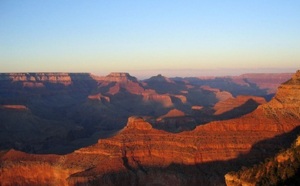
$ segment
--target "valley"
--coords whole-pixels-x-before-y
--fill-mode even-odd
[[[296,139],[300,129],[300,70],[289,79],[280,85],[274,97],[269,102],[268,98],[271,90],[260,89],[252,84],[248,86],[232,83],[232,87],[242,87],[233,91],[225,90],[213,83],[226,80],[209,79],[210,84],[203,85],[204,80],[200,78],[198,83],[192,83],[182,79],[177,81],[160,76],[151,78],[159,81],[155,83],[149,83],[150,80],[140,81],[128,74],[111,74],[103,78],[89,76],[88,83],[84,85],[87,89],[82,90],[77,95],[75,83],[82,84],[82,81],[70,83],[62,88],[51,90],[58,91],[52,94],[46,91],[39,95],[39,99],[34,99],[37,95],[29,95],[23,103],[19,102],[2,104],[2,121],[10,121],[2,123],[1,140],[3,146],[7,145],[0,157],[1,170],[1,184],[28,185],[45,184],[58,185],[225,185],[224,175],[228,172],[237,171],[243,166],[249,166],[259,162],[265,158],[274,156],[280,149],[288,147]],[[66,144],[72,147],[72,152],[49,153],[45,149],[45,140],[52,148],[56,144]],[[23,144],[18,144],[20,149],[15,148],[13,142],[17,141],[7,134],[12,134],[19,139],[24,139]],[[57,108],[58,104],[62,110],[45,115],[50,109]],[[22,145],[31,142],[27,152]],[[244,88],[244,92],[249,91],[248,95],[238,94]],[[51,106],[39,110],[46,102]],[[44,155],[38,152],[32,152],[31,148],[40,150]],[[62,103],[59,94],[67,101]],[[164,83],[162,87],[158,88],[158,82]],[[21,98],[20,94],[14,94],[15,98]],[[57,146],[51,150],[64,149]],[[29,137],[35,130],[37,135]],[[46,170],[47,174],[36,170]],[[93,137],[94,142],[87,145]],[[33,103],[38,103],[36,107],[32,107]],[[7,106],[9,105],[25,105],[23,106]],[[254,89],[260,90],[253,94]],[[22,91],[29,91],[23,87]],[[178,89],[172,88],[176,85]],[[56,99],[60,101],[55,104]],[[74,100],[79,101],[72,104]]]

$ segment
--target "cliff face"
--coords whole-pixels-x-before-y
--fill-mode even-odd
[[[279,87],[274,99],[266,106],[263,108],[268,108],[268,106],[269,106],[275,109],[289,108],[300,107],[296,104],[299,103],[300,99],[299,95],[300,91],[300,71],[297,72],[297,73],[293,75],[291,79],[284,83]],[[299,109],[298,112],[299,114]]]
[[[274,157],[265,159],[264,163],[257,164],[253,166],[248,168],[244,168],[244,169],[237,172],[231,172],[226,174],[225,177],[226,185],[231,186],[247,185],[251,186],[260,185],[299,185],[300,181],[299,175],[300,169],[300,138],[299,136],[295,141],[290,148],[284,150],[279,153]]]
[[[138,80],[134,77],[129,74],[130,73],[120,72],[113,72],[108,75],[104,77],[99,77],[96,79],[100,81],[115,82],[126,82],[130,81],[137,82]]]
[[[201,87],[203,90],[207,90],[213,92],[215,94],[218,101],[224,101],[228,99],[233,98],[232,94],[229,92],[225,91],[221,91],[221,90],[216,88],[212,88],[208,86],[203,86]]]
[[[300,183],[299,177],[300,161],[299,156],[300,158],[300,137],[298,137],[290,148],[283,151],[278,154],[274,157],[265,160],[265,162],[255,166],[241,170],[237,172],[231,172],[225,175],[226,185],[276,185],[286,185],[294,184],[296,185]],[[269,104],[263,105],[260,108],[269,116],[274,116],[278,118],[284,117],[288,120],[292,117],[300,117],[300,96],[299,98],[300,90],[300,71],[298,71],[292,78],[280,86],[276,95],[270,102]],[[289,124],[284,122],[279,129],[284,130],[288,130]]]
[[[6,94],[17,95],[24,97],[27,97],[21,94],[32,94],[32,93],[40,95],[43,94],[49,94],[71,91],[76,94],[76,93],[87,92],[91,90],[97,83],[96,77],[88,73],[0,73],[0,95]]]
[[[251,108],[251,105],[247,104],[247,102],[252,102],[257,104],[255,105],[254,106],[255,109],[258,105],[266,103],[265,99],[261,97],[251,96],[238,96],[235,98],[231,98],[221,101],[214,105],[214,109],[215,111],[214,115],[220,115],[231,111],[236,108],[240,107],[246,103],[245,108],[241,108],[244,110]],[[235,112],[237,112],[236,110]]]
[[[145,103],[149,103],[153,102],[155,103],[159,103],[164,107],[168,108],[173,106],[173,103],[170,95],[166,94],[160,94],[148,92],[146,92],[142,94],[143,98],[143,100]]]
[[[71,76],[70,78],[69,73],[1,73],[0,80],[4,80],[21,81],[61,81],[59,82],[71,81]]]
[[[85,73],[1,73],[0,76],[0,81],[4,81],[21,82],[25,85],[30,85],[30,83],[34,85],[34,83],[48,83],[46,82],[53,83],[58,83],[66,85],[70,85],[73,81],[81,81],[92,80],[93,78],[91,74]]]

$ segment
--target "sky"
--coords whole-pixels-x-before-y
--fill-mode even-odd
[[[235,0],[214,0],[200,1],[184,0],[180,1],[172,0],[125,0],[42,0],[0,0],[0,72],[89,72],[100,75],[105,75],[111,72],[129,72],[140,77],[144,77],[162,73],[168,76],[187,76],[208,75],[208,73],[218,73],[222,75],[246,72],[295,72],[300,66],[300,0],[253,0],[249,1]]]

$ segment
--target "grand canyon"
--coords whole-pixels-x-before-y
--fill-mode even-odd
[[[236,76],[209,76],[168,78],[160,74],[144,80],[140,80],[126,72],[115,72],[103,77],[87,73],[0,73],[0,185],[157,185],[255,185],[269,182],[266,170],[263,175],[259,168],[270,167],[277,168],[283,162],[289,161],[293,166],[293,173],[276,179],[273,184],[292,183],[299,174],[299,139],[297,140],[300,130],[300,70],[295,73],[253,73]],[[258,166],[250,167],[262,163]]]

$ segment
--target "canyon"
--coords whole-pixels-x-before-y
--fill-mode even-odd
[[[289,79],[292,75],[287,73],[277,74],[252,74],[229,77],[172,78],[165,77],[160,74],[145,80],[139,80],[127,73],[121,72],[115,72],[103,77],[87,73],[0,73],[0,119],[1,135],[0,150],[12,148],[30,153],[49,153],[62,154],[69,153],[79,148],[96,143],[99,138],[106,138],[113,135],[125,126],[128,118],[135,115],[144,116],[146,121],[151,123],[154,128],[172,132],[180,132],[193,129],[197,126],[211,121],[228,119],[241,116],[254,110],[258,105],[262,104],[264,99],[268,101],[273,95],[272,88]],[[169,114],[173,109],[181,113],[180,116]],[[260,89],[261,82],[265,82],[262,87]]]
[[[183,78],[170,79],[159,75],[141,82],[127,73],[112,73],[105,77],[98,77],[87,73],[77,74],[58,73],[44,74],[1,74],[0,86],[1,104],[0,110],[1,126],[0,179],[0,185],[225,185],[224,175],[229,171],[238,171],[241,167],[253,165],[268,157],[272,157],[281,149],[289,146],[299,133],[300,117],[300,70],[292,78],[280,85],[274,97],[267,103],[272,87],[267,91],[252,83],[246,85],[232,83],[231,87],[242,87],[231,90],[217,86],[220,81],[234,82],[234,80],[210,78],[205,84],[206,77],[192,83]],[[243,88],[248,94],[238,94]],[[255,88],[257,94],[250,94]]]

